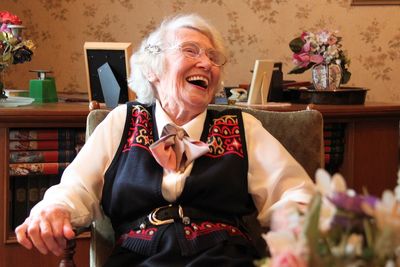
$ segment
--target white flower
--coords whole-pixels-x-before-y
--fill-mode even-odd
[[[327,43],[328,40],[331,34],[330,32],[326,31],[322,31],[317,34],[317,39],[318,43],[323,44]]]
[[[276,256],[286,251],[290,251],[296,255],[301,255],[306,258],[309,252],[306,240],[303,235],[298,236],[296,237],[292,232],[288,231],[280,230],[282,231],[271,231],[266,234],[262,235],[267,243],[272,257]]]
[[[342,175],[338,174],[334,174],[331,178],[331,176],[326,170],[322,169],[318,169],[316,172],[316,182],[317,190],[324,196],[329,197],[333,195],[333,193],[342,192],[346,192],[347,188],[347,186],[345,180]]]

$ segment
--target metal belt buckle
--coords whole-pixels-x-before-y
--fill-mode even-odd
[[[160,225],[169,224],[174,222],[174,219],[169,219],[163,220],[157,219],[156,215],[159,210],[166,208],[172,207],[172,204],[169,204],[171,205],[159,207],[155,209],[148,215],[148,219],[151,224],[159,226],[157,225]]]
[[[178,209],[178,213],[180,218],[182,219],[182,223],[186,225],[189,225],[190,223],[190,218],[184,215],[183,209],[179,204]]]

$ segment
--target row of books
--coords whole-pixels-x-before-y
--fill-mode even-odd
[[[10,208],[12,217],[10,221],[12,229],[19,225],[28,216],[31,209],[36,203],[42,199],[45,191],[51,186],[58,183],[62,174],[65,169],[75,157],[83,145],[85,140],[85,133],[83,128],[35,128],[23,129],[9,129],[9,170],[11,198]]]
[[[60,180],[60,175],[40,175],[10,176],[10,180],[11,202],[10,204],[11,216],[10,220],[12,229],[14,229],[23,222],[28,215],[32,207],[40,201],[43,197],[46,190],[53,185],[58,184]]]
[[[338,172],[341,165],[342,165],[344,156],[345,146],[345,137],[346,123],[324,123],[324,142],[325,164],[325,169],[332,174]]]

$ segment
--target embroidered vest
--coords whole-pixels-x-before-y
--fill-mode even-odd
[[[209,145],[209,153],[195,160],[191,173],[187,178],[181,196],[177,199],[176,204],[238,219],[231,224],[209,221],[205,218],[200,221],[192,221],[190,225],[185,225],[176,221],[176,233],[183,255],[190,255],[224,240],[235,242],[250,243],[246,236],[246,232],[241,223],[241,217],[255,211],[254,204],[248,192],[247,175],[248,169],[247,152],[241,111],[233,109],[221,112],[208,110],[201,139]],[[111,218],[114,229],[120,229],[121,225],[126,224],[148,214],[153,210],[158,207],[170,204],[162,196],[161,188],[163,169],[154,159],[149,149],[150,144],[159,139],[156,122],[153,117],[155,105],[147,106],[137,103],[127,103],[127,118],[121,142],[114,158],[108,170],[106,171],[102,197],[102,204],[105,214]],[[133,229],[127,233],[116,233],[125,236],[122,246],[141,254],[148,255],[155,253],[158,242],[167,226],[150,226],[145,229]]]

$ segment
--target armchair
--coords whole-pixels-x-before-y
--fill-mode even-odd
[[[324,166],[323,137],[323,119],[321,113],[315,110],[308,110],[288,112],[276,112],[242,108],[246,112],[250,113],[260,120],[262,124],[274,137],[278,139],[293,156],[306,170],[310,177],[314,177],[315,171]],[[110,255],[114,242],[114,232],[111,226],[109,219],[105,218],[104,220],[100,220],[93,222],[91,229],[90,262],[90,267],[100,267],[104,263],[106,258]],[[92,110],[88,116],[86,133],[87,138],[94,129],[108,114],[109,110]],[[69,247],[64,254],[68,257],[69,265],[59,265],[62,266],[74,266],[71,255],[73,255],[73,241],[69,241]],[[254,216],[246,222],[251,222],[257,230],[259,234],[260,228]],[[208,108],[220,110],[227,108],[227,106],[221,105],[210,105]]]

